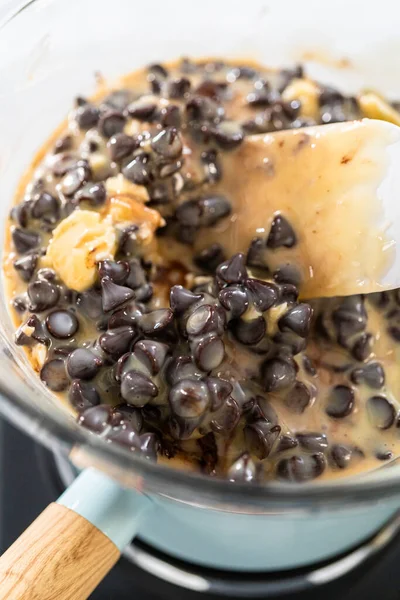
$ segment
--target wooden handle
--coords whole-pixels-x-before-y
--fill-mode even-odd
[[[119,550],[103,533],[84,518],[66,507],[54,503],[49,506],[5,553],[0,559],[0,600],[85,600],[92,592],[114,565],[120,556]]]

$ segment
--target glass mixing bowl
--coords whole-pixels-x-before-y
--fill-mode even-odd
[[[328,3],[320,0],[286,1],[259,0],[189,3],[182,0],[157,1],[105,0],[33,0],[3,4],[0,33],[0,216],[4,224],[19,179],[36,151],[65,116],[76,94],[89,94],[95,91],[96,71],[109,81],[150,62],[171,59],[182,55],[205,56],[253,57],[273,66],[305,59],[311,75],[349,90],[372,86],[394,97],[400,98],[400,81],[398,77],[400,7],[389,0],[381,0],[378,13],[361,1]],[[345,528],[345,519],[354,523],[361,514],[358,530],[344,535],[341,544],[319,553],[321,558],[350,546],[378,529],[400,507],[400,467],[395,463],[357,478],[292,485],[275,482],[265,486],[235,484],[154,464],[115,445],[111,445],[78,426],[72,416],[44,387],[31,369],[22,351],[13,344],[13,331],[2,289],[0,301],[0,411],[3,416],[48,447],[65,453],[79,467],[91,465],[107,473],[124,485],[169,502],[206,510],[218,515],[268,516],[283,527],[293,519],[307,531],[316,516],[338,519],[339,527]],[[299,535],[298,529],[287,533],[286,544]],[[267,567],[280,567],[272,559]]]

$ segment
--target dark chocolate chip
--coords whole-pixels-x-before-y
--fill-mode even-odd
[[[111,159],[117,162],[130,155],[135,149],[139,147],[139,141],[133,137],[121,132],[111,137],[108,142],[107,145],[110,151]]]
[[[296,244],[297,240],[296,235],[292,227],[288,221],[281,215],[277,215],[273,220],[271,226],[270,232],[267,241],[267,247],[274,249],[282,247],[286,247],[291,248]]]
[[[128,105],[132,99],[132,91],[127,89],[120,89],[112,92],[103,99],[102,104],[108,107],[119,111],[123,111]]]
[[[131,103],[127,108],[128,113],[132,118],[137,120],[151,122],[156,112],[157,106],[156,102],[146,97],[143,97]]]
[[[182,98],[186,96],[190,90],[191,84],[190,80],[185,77],[179,77],[172,80],[168,82],[167,90],[168,88],[168,96],[173,99],[177,99]]]
[[[138,407],[141,407],[148,403],[151,399],[157,397],[158,393],[158,389],[151,379],[143,373],[135,370],[131,370],[122,377],[121,388],[121,394],[128,404]]]
[[[23,281],[28,282],[30,281],[33,275],[37,265],[38,258],[38,254],[28,254],[14,261],[13,265],[15,269]]]
[[[79,323],[78,320],[73,312],[69,310],[58,309],[53,311],[46,316],[46,325],[49,332],[52,336],[58,339],[69,339],[76,333],[79,327]]]
[[[265,421],[259,421],[246,426],[244,430],[246,445],[250,452],[262,460],[268,457],[280,433],[281,429],[279,425],[275,425],[271,426],[271,424]]]
[[[96,433],[102,433],[110,425],[111,415],[112,410],[111,406],[103,405],[91,407],[83,411],[78,420],[78,423],[84,427]]]
[[[396,414],[394,406],[385,398],[381,396],[373,396],[367,400],[367,413],[373,425],[379,429],[384,430],[390,428],[394,422]]]
[[[281,436],[276,450],[278,452],[283,452],[287,450],[290,450],[298,446],[298,441],[292,436],[288,434],[286,434]]]
[[[304,355],[303,356],[303,365],[305,372],[313,377],[317,376],[317,371],[312,361],[308,356]]]
[[[232,384],[224,379],[217,377],[209,377],[205,380],[209,391],[211,405],[210,407],[212,412],[213,412],[219,409],[229,397],[233,389]]]
[[[261,367],[261,378],[264,389],[268,392],[271,391],[276,391],[290,387],[294,384],[296,376],[296,368],[293,360],[291,359],[286,360],[282,358],[277,357],[275,358],[269,359],[264,362]]]
[[[167,159],[173,159],[179,157],[182,153],[183,146],[181,137],[176,128],[172,127],[165,128],[167,129],[162,130],[153,137],[151,144],[152,149],[159,155]]]
[[[295,265],[287,264],[279,266],[274,272],[273,275],[275,281],[280,284],[289,284],[293,286],[298,286],[301,282],[301,275],[298,269]]]
[[[377,362],[371,362],[363,366],[355,369],[351,373],[351,378],[352,382],[358,385],[363,383],[373,389],[379,389],[384,386],[385,380],[385,375],[384,370],[381,364]]]
[[[24,254],[38,247],[40,243],[40,236],[37,232],[25,230],[16,227],[12,229],[12,238],[14,246],[18,254]]]
[[[366,360],[370,355],[372,351],[373,337],[370,333],[363,333],[356,341],[353,345],[351,352],[353,357],[358,361],[362,362]]]
[[[115,284],[108,276],[101,279],[102,299],[102,306],[104,311],[107,312],[115,309],[120,306],[127,301],[135,297],[134,292],[129,288]]]
[[[208,150],[202,152],[201,157],[201,161],[204,166],[205,171],[206,181],[211,184],[216,183],[221,180],[222,174],[222,168],[218,159],[218,155],[216,150]]]
[[[197,418],[204,414],[208,407],[210,402],[210,398],[208,388],[204,382],[185,379],[180,381],[171,388],[169,395],[169,402],[172,412],[178,417],[186,419]]]
[[[60,296],[59,288],[55,285],[45,280],[38,280],[28,284],[28,295],[30,302],[30,310],[33,312],[41,312],[56,305]]]
[[[166,373],[166,379],[169,385],[172,386],[184,379],[197,380],[201,379],[204,374],[195,365],[190,356],[181,355],[170,359]]]
[[[129,263],[124,261],[120,261],[116,262],[111,260],[104,260],[99,262],[98,266],[99,272],[100,277],[109,277],[115,284],[119,285],[123,285],[126,281],[130,272],[130,268]]]
[[[275,284],[252,278],[246,280],[245,285],[250,292],[253,303],[256,309],[261,312],[265,312],[275,304],[279,296],[279,290]]]
[[[100,114],[99,109],[95,106],[89,103],[85,103],[77,108],[75,115],[75,119],[80,129],[87,130],[91,128],[96,126],[99,120]]]
[[[279,319],[278,324],[280,331],[291,331],[303,338],[308,336],[310,330],[312,315],[312,309],[309,304],[301,303],[290,309]]]
[[[343,385],[337,385],[331,390],[326,407],[326,413],[331,417],[340,419],[349,415],[353,411],[355,402],[354,391],[350,387]]]
[[[318,453],[318,454],[298,456],[294,455],[289,458],[284,458],[277,464],[277,474],[278,478],[291,482],[295,482],[299,483],[314,479],[322,474],[326,467],[326,462],[324,456]]]
[[[152,335],[163,332],[165,330],[173,323],[173,312],[169,309],[157,309],[143,315],[139,317],[139,325],[141,329],[145,335]]]
[[[189,337],[193,337],[206,334],[212,332],[222,335],[225,323],[225,313],[217,307],[207,304],[203,304],[193,310],[186,321],[186,332]]]
[[[99,371],[103,363],[103,361],[90,350],[85,348],[78,348],[69,355],[67,359],[67,371],[71,379],[81,379],[88,380],[93,378]]]
[[[77,379],[71,382],[71,384],[68,395],[71,405],[78,410],[79,413],[91,407],[99,405],[101,400],[98,392],[95,386],[88,382]]]
[[[49,223],[54,223],[58,220],[59,216],[59,203],[57,199],[53,196],[47,192],[42,192],[35,200],[32,206],[31,215],[36,219],[42,219]]]
[[[127,352],[130,348],[133,341],[137,334],[134,328],[127,326],[114,328],[102,334],[99,339],[100,346],[104,352],[116,358]]]
[[[241,411],[237,402],[230,396],[223,404],[219,410],[214,413],[213,418],[210,422],[211,429],[216,433],[226,435],[233,431],[236,427],[240,419]]]
[[[254,345],[260,342],[263,338],[266,332],[266,325],[264,317],[261,316],[251,320],[236,319],[230,323],[230,327],[236,339],[241,343],[245,345]]]
[[[242,128],[239,123],[232,121],[221,121],[212,131],[213,136],[217,146],[223,150],[232,150],[238,147],[242,143],[244,138],[244,134]]]
[[[228,479],[233,482],[244,482],[248,483],[252,482],[256,479],[257,473],[256,467],[254,463],[249,454],[250,453],[245,452],[232,464],[228,471]]]
[[[224,263],[220,265],[217,271],[218,276],[225,282],[229,284],[234,283],[243,283],[247,278],[246,259],[244,254],[238,253],[230,259]]]
[[[285,402],[289,409],[294,412],[299,414],[303,413],[305,409],[309,406],[312,397],[310,391],[304,383],[300,382],[296,382],[294,386],[288,393],[285,398]]]
[[[104,113],[100,118],[98,127],[103,136],[109,138],[112,136],[122,132],[124,128],[126,122],[126,118],[120,111],[111,109]]]
[[[130,181],[138,185],[147,185],[151,180],[151,171],[149,159],[149,155],[145,153],[142,153],[137,156],[122,169],[123,175]]]
[[[170,347],[164,343],[152,340],[141,340],[136,343],[134,349],[135,355],[146,367],[152,375],[156,375],[162,368],[170,351]]]
[[[232,285],[221,290],[218,295],[218,298],[221,304],[229,313],[229,320],[233,319],[237,319],[245,313],[249,305],[248,295],[244,287],[237,285]]]
[[[209,334],[208,336],[202,337],[195,343],[194,350],[194,358],[196,363],[199,368],[206,372],[209,372],[219,366],[225,357],[225,348],[224,343],[221,338],[213,334]]]
[[[201,294],[196,294],[179,285],[176,285],[171,288],[170,293],[170,306],[173,312],[178,315],[182,314],[191,306],[195,303],[201,300],[202,296]]]
[[[40,378],[45,385],[50,389],[55,392],[59,392],[63,391],[67,388],[69,384],[69,380],[66,372],[64,359],[58,358],[45,362],[40,372]]]
[[[322,452],[328,447],[328,443],[326,435],[321,433],[311,432],[307,432],[303,433],[297,433],[296,437],[301,447],[308,451],[313,452]]]
[[[112,417],[112,421],[113,425],[118,426],[129,426],[129,428],[133,429],[137,432],[140,433],[143,427],[143,418],[142,414],[140,410],[127,404],[119,404],[113,408]]]
[[[339,444],[336,444],[331,447],[330,456],[335,466],[341,469],[347,468],[350,464],[353,454],[351,449],[343,445]]]

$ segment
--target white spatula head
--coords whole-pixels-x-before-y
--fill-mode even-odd
[[[247,251],[253,240],[258,238],[258,249],[265,252],[265,260],[272,272],[282,273],[290,265],[292,277],[299,280],[302,296],[307,298],[371,292],[400,286],[400,127],[381,121],[364,119],[360,121],[335,124],[249,137],[236,151],[225,154],[222,160],[223,176],[218,191],[232,202],[232,216],[222,221],[215,227],[204,231],[197,242],[196,252],[217,242],[222,245],[227,255]],[[293,239],[277,234],[282,224],[293,229]],[[276,234],[271,236],[271,225]]]

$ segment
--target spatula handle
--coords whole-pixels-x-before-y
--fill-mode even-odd
[[[45,510],[29,527],[21,536],[0,558],[0,600],[84,600],[89,596],[117,561],[120,555],[118,548],[108,537],[82,516],[60,504],[52,503]]]

